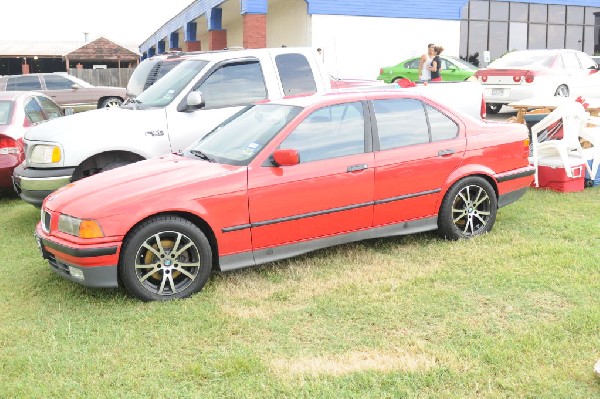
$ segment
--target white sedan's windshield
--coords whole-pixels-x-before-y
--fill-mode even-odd
[[[175,97],[190,83],[207,64],[207,61],[199,60],[186,60],[176,67],[173,70],[143,92],[136,98],[136,102],[143,107],[164,107],[172,102]]]
[[[186,153],[201,159],[222,163],[236,165],[247,165],[281,129],[289,123],[303,109],[299,107],[273,104],[262,104],[248,106],[223,123],[202,139],[188,147]]]

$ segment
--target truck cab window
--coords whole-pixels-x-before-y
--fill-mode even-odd
[[[267,91],[259,61],[250,61],[252,62],[234,63],[223,66],[214,71],[196,90],[202,93],[207,108],[212,108],[227,107],[239,105],[247,105],[267,98]]]
[[[275,56],[275,60],[282,84],[284,96],[288,96],[300,94],[309,94],[316,93],[317,90],[313,72],[305,56],[301,54],[294,53],[290,54],[283,54]]]

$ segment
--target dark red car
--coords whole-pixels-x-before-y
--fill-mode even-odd
[[[14,168],[24,160],[23,137],[26,131],[33,125],[64,115],[64,111],[52,100],[44,94],[35,92],[16,92],[0,92],[0,189],[12,189],[12,175]]]
[[[120,280],[130,293],[143,300],[161,300],[186,297],[202,289],[213,268],[225,271],[286,258],[328,246],[365,239],[434,230],[451,239],[469,238],[492,230],[498,208],[521,198],[532,181],[534,170],[529,166],[527,130],[525,125],[483,121],[457,113],[413,92],[389,90],[296,98],[248,106],[183,152],[137,163],[87,178],[58,190],[45,200],[36,234],[42,252],[54,271],[71,280],[91,287],[117,287]]]

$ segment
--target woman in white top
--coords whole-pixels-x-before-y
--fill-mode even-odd
[[[419,80],[424,82],[431,80],[431,71],[427,68],[431,63],[435,55],[434,52],[434,44],[428,44],[428,52],[422,55],[420,59],[419,66]]]

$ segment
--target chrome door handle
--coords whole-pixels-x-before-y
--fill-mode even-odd
[[[446,149],[438,151],[438,156],[446,156],[454,154],[455,151],[452,149]]]
[[[355,164],[357,165],[352,165],[347,167],[347,172],[354,172],[364,170],[368,168],[368,165],[366,164]]]

